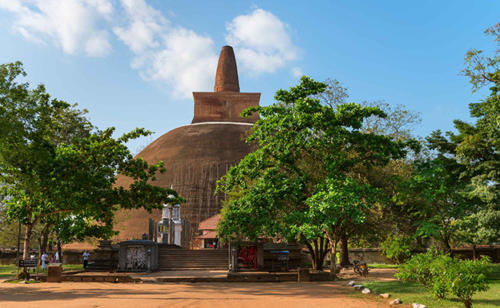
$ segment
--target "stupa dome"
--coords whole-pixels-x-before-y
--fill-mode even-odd
[[[240,114],[245,108],[259,105],[260,93],[240,93],[236,63],[233,50],[230,46],[224,46],[221,51],[216,76],[215,92],[193,92],[194,102],[194,115],[192,123],[187,125],[176,128],[164,134],[141,151],[136,157],[141,157],[149,163],[156,163],[163,160],[167,172],[159,175],[154,184],[163,187],[172,187],[187,200],[181,207],[181,217],[186,219],[190,222],[191,238],[196,234],[198,223],[219,213],[222,206],[223,195],[214,195],[216,181],[226,174],[230,167],[236,164],[247,154],[252,150],[244,140],[245,133],[259,116],[255,115],[251,118],[241,118]],[[148,232],[148,223],[149,217],[158,222],[161,218],[161,211],[157,210],[150,214],[143,210],[123,210],[117,213],[117,229],[120,233],[117,239],[122,240],[140,238],[142,234]],[[117,185],[128,186],[132,180],[122,176],[118,178]]]

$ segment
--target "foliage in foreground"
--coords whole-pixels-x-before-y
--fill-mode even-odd
[[[439,299],[444,299],[450,294],[459,298],[467,308],[472,307],[472,298],[475,293],[485,291],[489,289],[487,275],[489,267],[489,259],[484,257],[480,260],[461,260],[445,255],[436,255],[434,252],[430,251],[424,254],[418,254],[413,257],[405,264],[400,267],[395,277],[404,281],[413,281],[417,282],[423,286],[435,297]]]
[[[463,304],[459,299],[454,297],[442,299],[440,300],[431,295],[423,286],[415,282],[391,281],[367,281],[362,284],[376,294],[388,293],[391,294],[391,298],[400,298],[405,304],[418,303],[424,304],[429,308],[462,308]],[[495,308],[500,306],[500,280],[497,280],[490,283],[491,288],[487,291],[479,293],[474,296],[473,303],[473,308]],[[352,295],[355,296],[364,296],[357,292]]]

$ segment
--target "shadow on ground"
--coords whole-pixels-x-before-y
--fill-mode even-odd
[[[302,283],[194,283],[172,284],[126,284],[98,283],[69,283],[53,284],[49,283],[39,284],[35,286],[29,285],[10,286],[6,288],[0,288],[0,302],[10,301],[15,302],[29,302],[85,298],[109,298],[132,297],[136,300],[141,299],[177,300],[188,299],[210,300],[233,299],[244,300],[247,295],[258,296],[290,297],[306,299],[311,298],[331,298],[337,296],[343,296],[349,290],[339,282]],[[206,294],[217,294],[212,297]],[[204,291],[201,297],[200,290]]]

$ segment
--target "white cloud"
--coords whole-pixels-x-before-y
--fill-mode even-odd
[[[41,44],[55,44],[68,54],[78,54],[83,53],[89,56],[107,56],[111,50],[110,38],[112,33],[128,47],[133,54],[130,66],[138,72],[143,79],[165,83],[177,98],[191,98],[191,91],[210,91],[213,86],[217,61],[217,54],[214,42],[210,37],[171,23],[163,13],[149,5],[145,0],[0,0],[0,9],[9,11],[14,15],[13,29],[26,39]],[[256,8],[251,14],[238,16],[225,26],[227,30],[226,41],[235,47],[238,63],[243,68],[240,72],[261,73],[271,73],[297,59],[298,48],[292,44],[287,26],[272,13]],[[301,73],[300,68],[294,67],[291,72],[297,77]]]
[[[140,53],[149,48],[159,47],[160,43],[158,40],[167,26],[168,26],[168,22],[161,13],[148,5],[142,0],[123,0],[122,4],[126,14],[128,26],[124,27],[119,27],[117,26],[113,28],[114,33],[135,53]]]
[[[126,26],[118,26],[113,28],[114,33],[126,44],[135,55],[131,65],[134,69],[138,70],[144,79],[164,82],[170,86],[174,95],[179,98],[190,98],[192,91],[200,91],[209,90],[213,85],[214,76],[217,62],[217,56],[214,50],[214,42],[210,37],[201,35],[182,27],[173,27],[170,23],[161,13],[150,6],[145,1],[121,0],[127,16]]]
[[[99,29],[98,24],[100,20],[109,18],[113,11],[113,7],[108,0],[67,0],[63,1],[55,0],[0,0],[0,9],[4,9],[12,12],[15,17],[13,29],[21,34],[25,39],[38,43],[53,43],[60,47],[65,53],[72,54],[76,54],[83,51],[90,56],[103,56],[108,54],[111,48],[108,38],[108,31]]]
[[[252,13],[235,17],[231,22],[226,25],[227,32],[226,40],[229,44],[234,46],[239,61],[245,69],[258,73],[271,73],[284,66],[289,62],[298,58],[298,48],[292,44],[290,36],[287,30],[287,26],[277,17],[271,13],[261,9],[255,9]]]
[[[293,67],[291,70],[292,75],[296,78],[300,78],[304,75],[302,69],[299,67]]]

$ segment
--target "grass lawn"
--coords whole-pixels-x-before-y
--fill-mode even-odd
[[[17,267],[14,265],[0,265],[0,278],[4,278],[8,277],[15,276],[17,272]]]
[[[9,265],[0,265],[0,279],[5,278],[12,278],[16,276],[17,272],[17,267],[13,264]],[[83,270],[83,264],[64,264],[63,267],[63,271],[82,270]],[[40,273],[43,272],[40,265],[38,269]]]
[[[374,294],[390,293],[392,299],[396,298],[400,298],[404,304],[418,303],[423,304],[430,308],[444,307],[448,308],[455,307],[460,308],[464,307],[463,303],[457,298],[451,295],[446,300],[439,300],[433,297],[421,286],[417,283],[409,282],[394,281],[384,282],[368,281],[363,283],[364,286],[369,288]],[[487,308],[500,307],[500,264],[492,264],[492,272],[490,275],[490,288],[487,292],[476,293],[473,297],[473,308]]]

